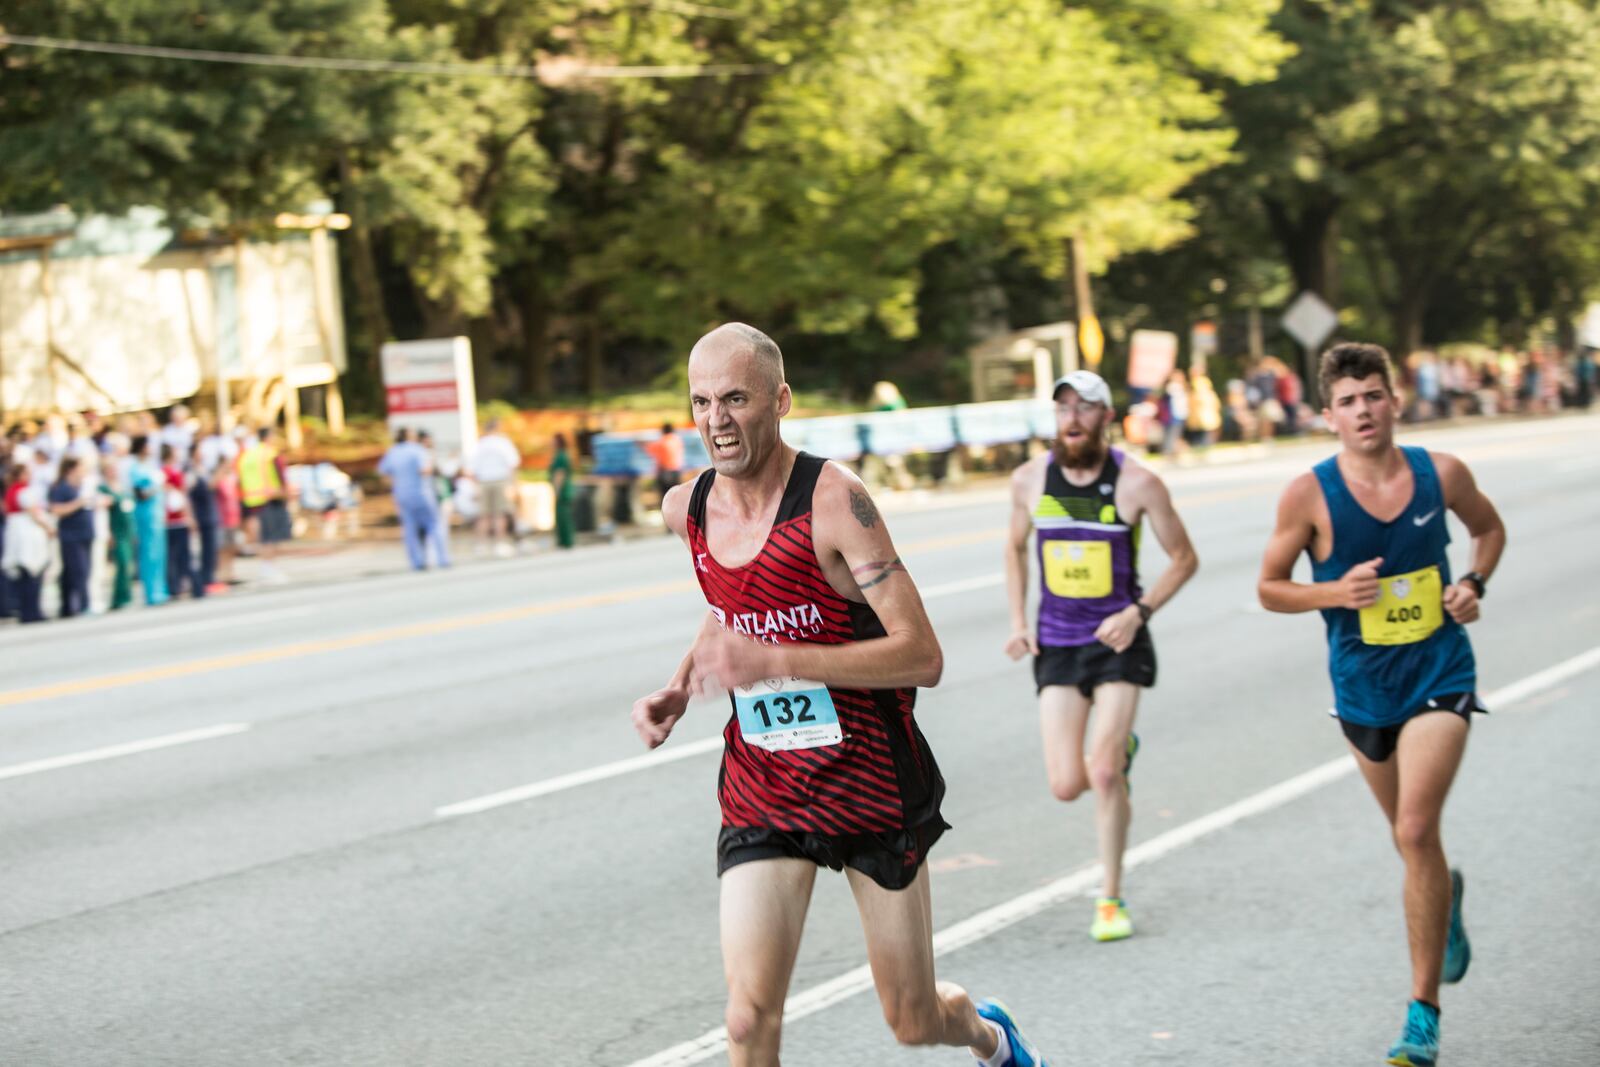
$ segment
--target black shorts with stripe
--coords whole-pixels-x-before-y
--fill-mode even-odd
[[[1342,731],[1349,742],[1369,760],[1379,763],[1385,762],[1394,754],[1402,728],[1420,716],[1435,712],[1456,714],[1471,725],[1471,714],[1488,712],[1474,692],[1444,694],[1431,699],[1422,707],[1414,711],[1403,721],[1385,726],[1371,726],[1339,720]]]
[[[777,858],[803,859],[836,871],[849,867],[866,875],[883,888],[896,892],[911,886],[930,849],[950,826],[938,814],[916,827],[894,831],[833,835],[759,827],[722,827],[718,840],[718,877],[739,864]]]

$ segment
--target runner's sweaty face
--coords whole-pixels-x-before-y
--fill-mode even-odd
[[[1324,416],[1346,450],[1361,453],[1378,453],[1392,447],[1394,425],[1398,399],[1389,387],[1381,373],[1375,373],[1361,379],[1347,377],[1336,380],[1330,386]]]
[[[706,346],[691,353],[688,372],[693,419],[717,474],[735,478],[753,476],[782,448],[778,421],[791,410],[788,384],[774,381],[775,377],[748,348],[733,346]]]
[[[1058,436],[1053,449],[1056,461],[1062,466],[1072,469],[1098,468],[1103,464],[1106,451],[1106,429],[1110,413],[1105,405],[1086,401],[1067,385],[1058,390],[1055,406]]]

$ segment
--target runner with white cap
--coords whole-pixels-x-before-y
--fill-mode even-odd
[[[1107,441],[1114,414],[1110,389],[1099,375],[1080,369],[1060,378],[1053,388],[1058,432],[1050,450],[1025,462],[1012,476],[1012,509],[1005,569],[1012,626],[1004,651],[1014,660],[1031,653],[1039,698],[1044,757],[1052,794],[1068,803],[1092,788],[1097,800],[1097,826],[1105,879],[1090,931],[1095,940],[1112,942],[1134,932],[1121,893],[1122,860],[1131,814],[1127,774],[1140,742],[1132,730],[1141,688],[1155,684],[1156,662],[1148,621],[1198,569],[1198,558],[1161,478]],[[1148,591],[1141,590],[1137,560],[1142,525],[1147,518],[1170,563]],[[1040,564],[1040,600],[1036,626],[1028,620],[1029,558],[1036,555]],[[1095,729],[1085,751],[1092,709]]]

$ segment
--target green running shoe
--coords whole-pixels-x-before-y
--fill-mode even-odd
[[[1438,1055],[1439,1035],[1439,1013],[1437,1008],[1418,1000],[1409,1002],[1407,1018],[1399,1039],[1390,1047],[1386,1063],[1395,1067],[1435,1067]]]
[[[1124,902],[1121,898],[1103,898],[1096,899],[1095,916],[1091,926],[1091,937],[1098,942],[1106,942],[1124,939],[1132,935],[1133,927]]]
[[[1441,975],[1442,982],[1449,984],[1460,982],[1467,972],[1471,961],[1471,946],[1464,927],[1461,912],[1464,889],[1464,880],[1460,870],[1451,870],[1452,901],[1448,939]]]
[[[1126,756],[1124,768],[1125,791],[1131,796],[1131,768],[1135,757],[1139,750],[1141,742],[1137,733],[1130,732],[1126,745]]]

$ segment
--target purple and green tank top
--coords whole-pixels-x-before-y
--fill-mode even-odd
[[[1116,510],[1115,494],[1124,454],[1119,449],[1111,449],[1096,479],[1087,486],[1075,486],[1068,481],[1058,463],[1048,463],[1044,491],[1033,512],[1040,576],[1039,645],[1058,647],[1082,646],[1092,642],[1102,620],[1136,602],[1141,594],[1138,578],[1137,556],[1140,533],[1138,524],[1129,524]]]

